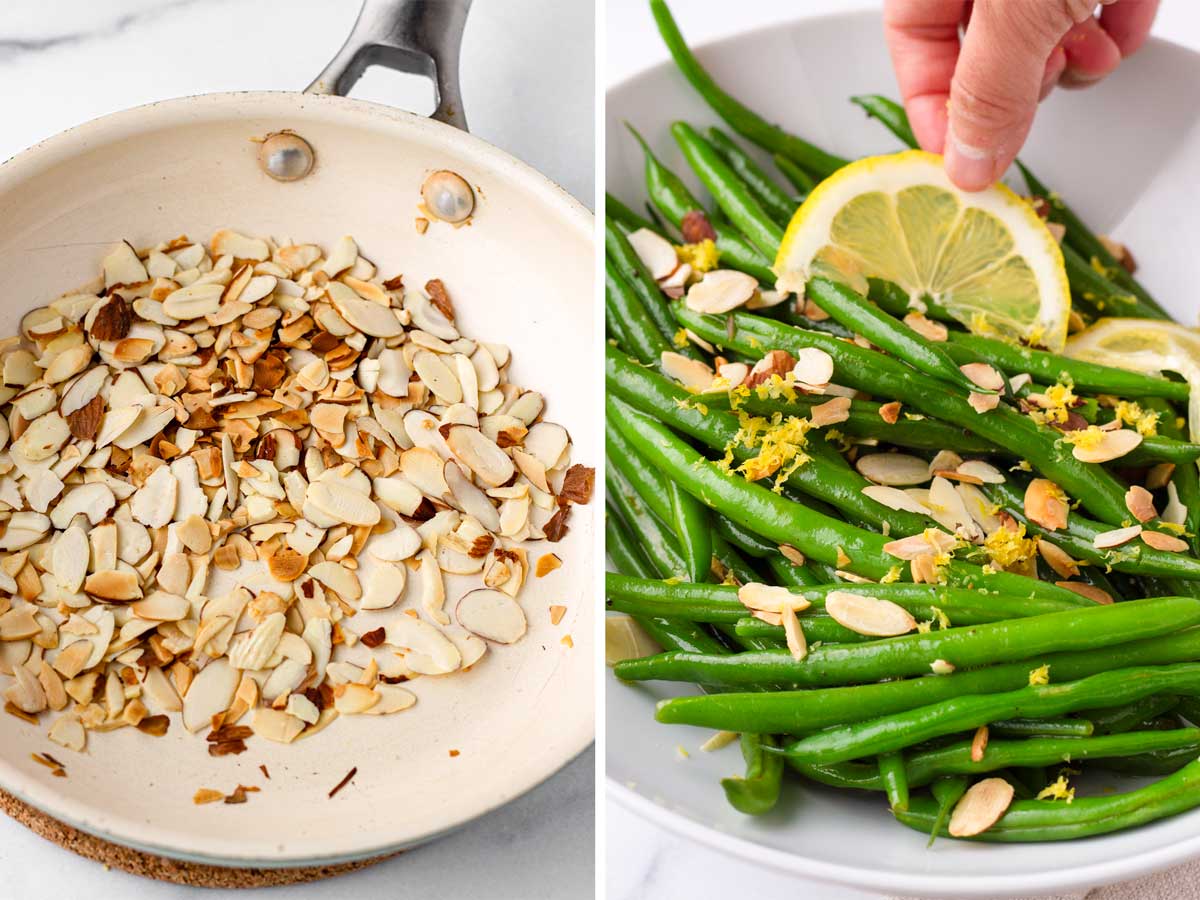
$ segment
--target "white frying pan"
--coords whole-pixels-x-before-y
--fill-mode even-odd
[[[383,273],[403,273],[409,286],[444,279],[466,335],[509,344],[513,352],[512,381],[545,392],[548,417],[569,428],[578,462],[597,463],[599,413],[588,364],[594,349],[592,217],[557,186],[510,156],[467,134],[457,84],[458,47],[470,0],[367,0],[349,41],[307,92],[215,94],[161,102],[104,117],[53,137],[0,166],[0,334],[15,334],[21,315],[93,277],[106,247],[123,238],[140,247],[182,233],[205,242],[217,227],[328,244],[348,233]],[[86,754],[76,755],[48,742],[41,728],[0,713],[0,787],[64,822],[99,836],[166,856],[227,865],[278,866],[345,861],[409,847],[459,826],[534,787],[583,750],[593,738],[593,631],[592,592],[594,507],[576,507],[567,538],[553,547],[565,565],[543,579],[531,578],[520,597],[531,627],[527,636],[510,647],[493,646],[472,672],[412,683],[420,702],[404,713],[386,717],[345,717],[312,738],[285,747],[256,738],[242,755],[210,758],[203,740],[175,723],[157,740],[130,729],[92,736]],[[438,89],[436,121],[340,96],[372,63],[432,77]],[[476,210],[469,228],[436,223],[422,236],[414,228],[422,181],[439,168],[457,171],[475,188]],[[257,139],[287,129],[301,136],[314,153],[310,172],[294,181],[278,181],[260,166]],[[227,792],[239,783],[262,787],[244,805],[193,805],[192,794],[203,785]],[[297,175],[311,162],[303,151],[270,158],[277,174]],[[69,777],[55,778],[29,755],[48,751],[65,762]],[[552,627],[546,608],[553,602],[569,607],[561,624]],[[358,775],[331,800],[327,794],[353,766]],[[468,589],[448,580],[448,593]]]

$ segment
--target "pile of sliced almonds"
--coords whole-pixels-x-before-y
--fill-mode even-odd
[[[250,237],[223,228],[205,245],[180,237],[141,252],[122,242],[104,258],[101,279],[24,316],[20,335],[0,343],[0,672],[12,679],[4,692],[7,711],[35,723],[52,710],[49,738],[79,752],[89,732],[132,726],[150,734],[164,734],[175,712],[192,732],[208,729],[212,754],[239,753],[251,734],[284,743],[317,732],[340,714],[387,714],[409,708],[417,697],[398,683],[465,670],[480,660],[490,642],[513,643],[526,632],[526,616],[516,599],[532,566],[522,542],[563,537],[571,505],[591,498],[593,470],[569,465],[571,442],[565,428],[542,420],[543,396],[508,382],[508,347],[461,336],[446,287],[434,279],[422,291],[404,287],[399,276],[383,281],[349,236],[330,248]],[[445,573],[480,579],[462,596],[448,597]]]

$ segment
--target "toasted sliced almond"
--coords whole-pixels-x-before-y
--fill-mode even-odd
[[[1064,492],[1054,483],[1046,479],[1037,478],[1029,483],[1024,496],[1024,511],[1026,516],[1036,524],[1050,531],[1058,530],[1066,527],[1068,521],[1069,509]]]
[[[1110,530],[1096,535],[1093,540],[1093,545],[1098,549],[1109,549],[1118,547],[1135,539],[1143,532],[1142,525],[1133,526]]]
[[[821,387],[827,385],[832,379],[834,371],[834,364],[832,356],[825,351],[818,348],[807,347],[799,350],[795,357],[795,362],[792,371],[797,381],[804,385],[815,387]]]
[[[1125,501],[1127,509],[1134,515],[1138,522],[1147,522],[1157,516],[1152,494],[1142,486],[1132,485],[1125,494]]]
[[[655,280],[666,278],[675,270],[679,263],[674,247],[661,236],[647,228],[640,228],[628,234],[628,240],[637,255],[645,265]]]
[[[825,609],[829,615],[845,627],[860,634],[874,636],[892,636],[908,633],[916,628],[916,621],[907,610],[890,601],[842,591],[833,591],[825,596]]]
[[[1049,566],[1064,580],[1078,576],[1080,567],[1072,557],[1058,546],[1044,539],[1038,539],[1037,545],[1039,553]]]
[[[984,394],[973,392],[968,394],[968,403],[974,409],[976,413],[981,414],[994,410],[1000,404],[1000,398],[999,394]]]
[[[1073,456],[1080,461],[1091,463],[1104,463],[1123,457],[1142,443],[1143,436],[1136,431],[1129,429],[1119,429],[1108,431],[1102,431],[1096,442],[1075,443],[1072,449]]]
[[[1168,552],[1182,553],[1189,549],[1188,543],[1182,539],[1162,532],[1145,530],[1141,533],[1140,537],[1146,544],[1155,549]]]
[[[863,476],[877,484],[892,486],[902,486],[922,484],[930,480],[929,464],[920,458],[898,453],[876,453],[860,456],[856,463],[856,467]]]
[[[747,609],[773,613],[778,613],[786,608],[801,612],[811,606],[811,602],[806,598],[783,587],[751,582],[738,587],[738,599]]]
[[[1107,592],[1100,588],[1082,581],[1060,581],[1054,583],[1059,587],[1070,591],[1102,605],[1112,604],[1114,601],[1111,595]]]
[[[985,391],[1001,391],[1005,384],[1004,378],[997,370],[987,363],[970,363],[959,367],[961,372],[971,381]]]
[[[1013,799],[1014,788],[1002,778],[993,777],[982,780],[971,786],[957,803],[951,815],[948,827],[950,835],[956,837],[969,837],[983,833],[993,826],[1007,811]]]
[[[660,367],[664,375],[677,381],[688,389],[696,391],[705,391],[711,386],[715,376],[713,370],[704,362],[696,360],[673,351],[663,351],[660,360]]]
[[[495,487],[504,484],[513,476],[515,469],[511,460],[498,445],[482,434],[479,429],[465,425],[455,425],[450,427],[446,441],[454,455],[465,464],[486,486]]]
[[[459,624],[470,631],[486,639],[507,644],[517,640],[526,632],[526,618],[520,606],[506,594],[494,589],[483,588],[468,592],[459,601],[456,608],[456,614]]]
[[[808,650],[807,641],[794,609],[785,605],[781,613],[781,619],[784,629],[787,646],[794,660],[801,661],[807,656]]]
[[[749,303],[759,292],[759,285],[756,278],[740,271],[716,269],[708,272],[687,290],[685,302],[688,308],[700,313],[711,314],[725,313]]]

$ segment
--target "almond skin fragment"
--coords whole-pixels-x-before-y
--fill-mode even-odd
[[[979,834],[987,830],[1001,818],[1010,806],[1014,793],[1013,787],[1001,778],[988,778],[976,783],[970,787],[956,805],[951,816],[948,828],[950,835],[956,837],[967,837]]]
[[[681,220],[680,227],[685,243],[697,243],[705,239],[716,240],[718,236],[702,210],[691,210],[686,213]]]
[[[81,408],[69,414],[65,417],[69,429],[72,436],[79,440],[92,440],[98,431],[104,411],[104,399],[98,395]]]
[[[99,341],[105,342],[122,340],[128,335],[132,322],[132,315],[130,307],[127,301],[119,295],[113,295],[98,309],[91,328],[91,336]]]
[[[1026,516],[1038,525],[1050,531],[1058,530],[1067,527],[1069,508],[1061,488],[1047,479],[1033,479],[1027,488],[1024,498],[1024,511]]]

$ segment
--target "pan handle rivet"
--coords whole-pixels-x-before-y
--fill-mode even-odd
[[[446,170],[440,170],[431,174],[421,187],[422,198],[428,211],[437,218],[450,223],[460,223],[469,218],[473,211],[475,203],[475,197],[468,183],[456,173]]]
[[[310,144],[302,138],[292,132],[278,132],[267,137],[259,146],[258,159],[261,168],[272,178],[285,182],[298,180],[306,176],[312,169],[315,158],[315,154]]]

